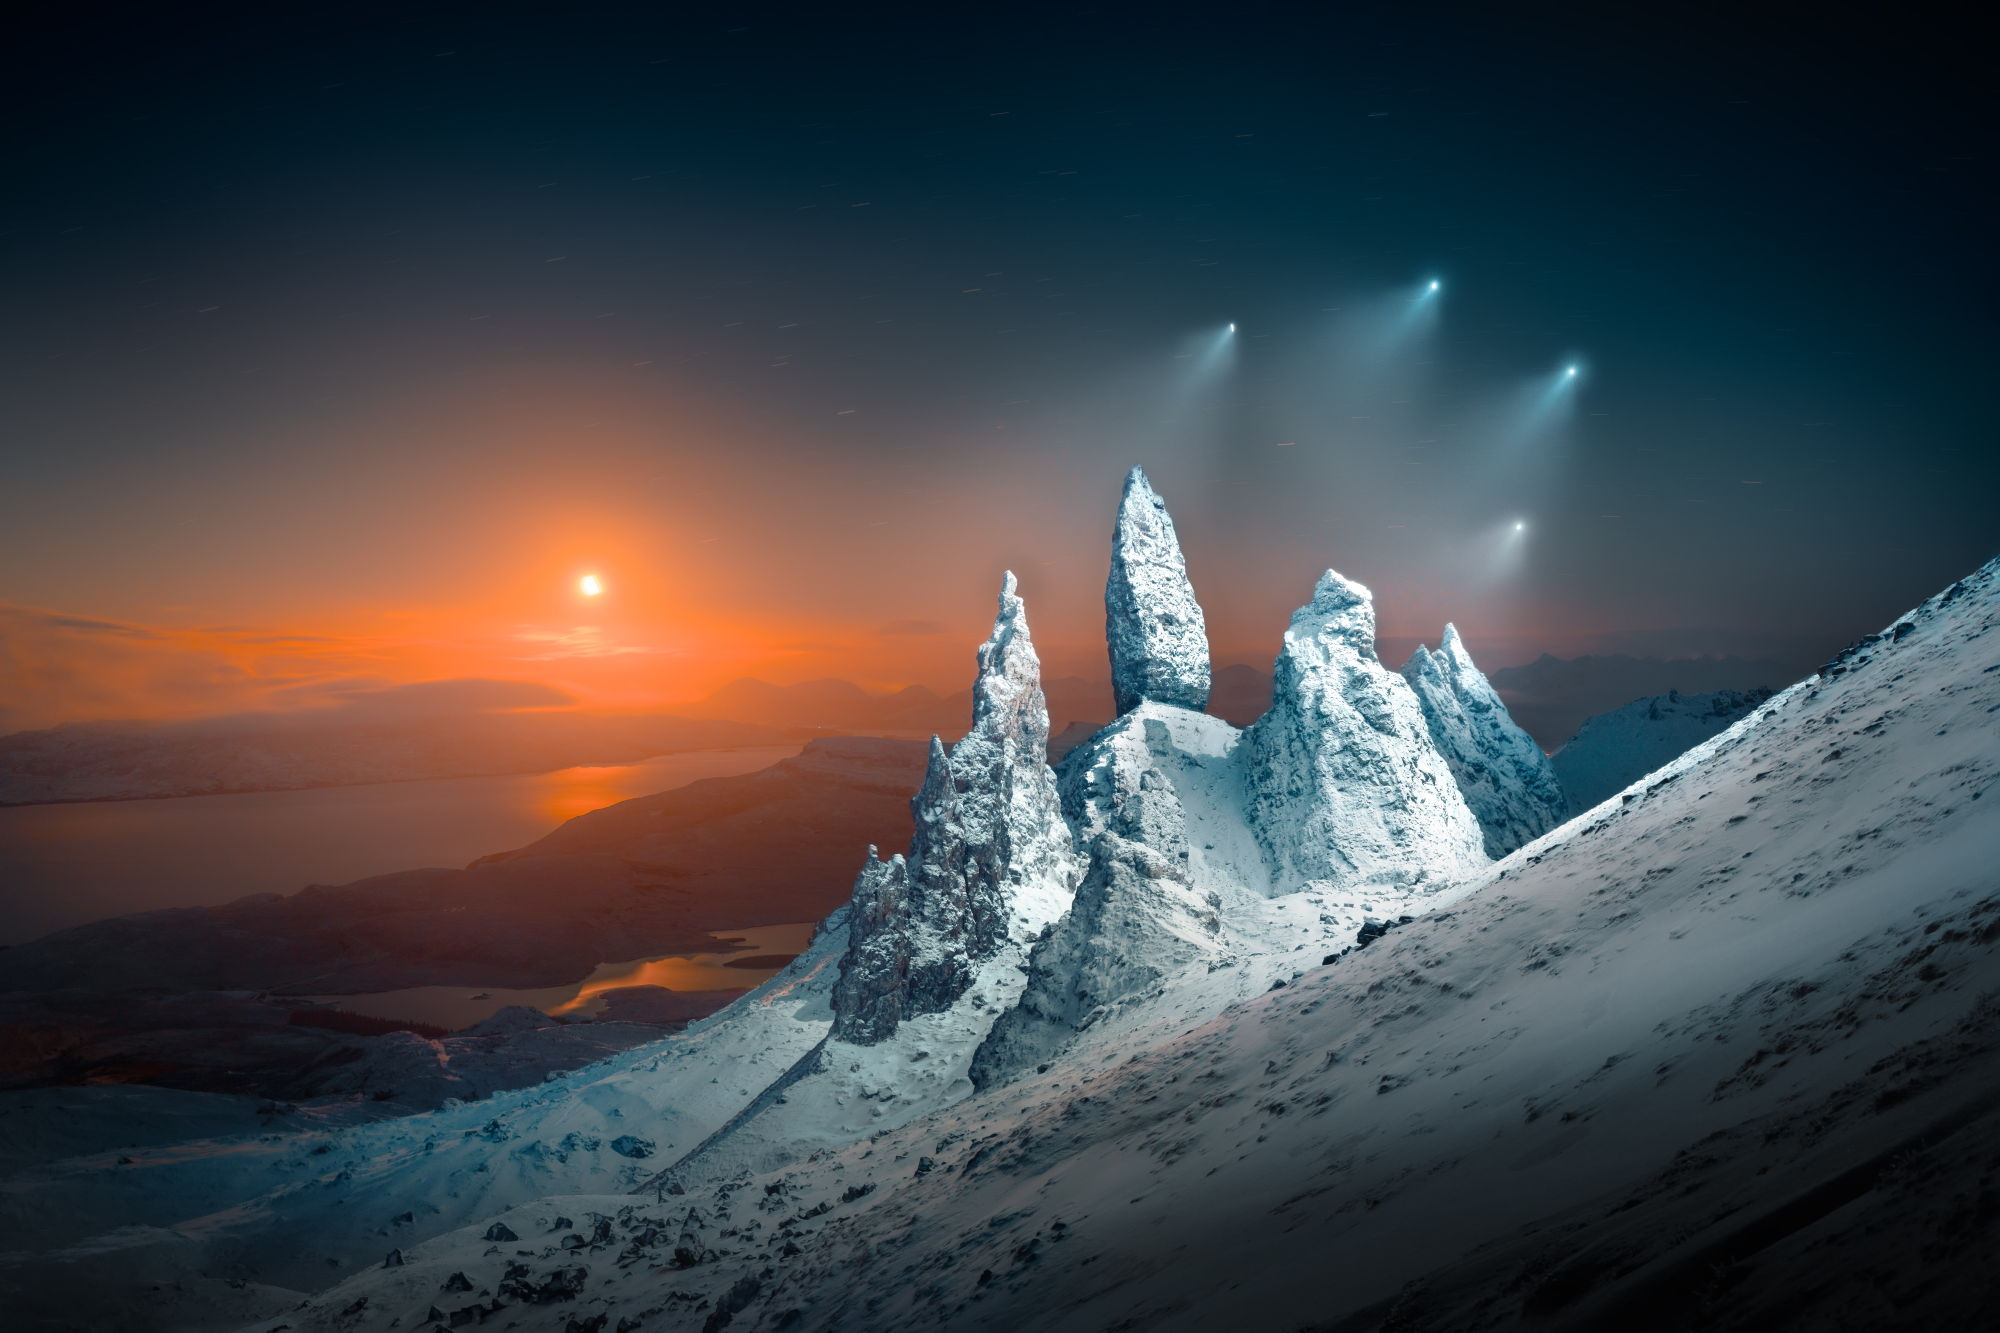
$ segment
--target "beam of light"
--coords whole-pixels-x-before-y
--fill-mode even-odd
[[[1587,377],[1583,362],[1572,359],[1564,362],[1553,372],[1528,382],[1518,391],[1503,427],[1503,438],[1519,446],[1553,438],[1574,414],[1576,402]]]
[[[1182,350],[1173,360],[1180,368],[1177,388],[1184,394],[1200,390],[1233,368],[1236,348],[1236,324],[1230,323],[1220,332],[1197,335],[1182,344]]]
[[[1413,284],[1370,297],[1344,299],[1333,330],[1332,369],[1340,393],[1359,403],[1401,395],[1409,389],[1417,368],[1413,362],[1439,324],[1443,304],[1442,279],[1425,278]],[[1369,406],[1355,409],[1369,413]]]

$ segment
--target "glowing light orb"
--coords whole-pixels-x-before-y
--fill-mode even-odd
[[[1232,333],[1236,331],[1236,327],[1234,323],[1230,323],[1228,326],[1228,331]]]
[[[1566,370],[1566,376],[1570,376],[1572,377],[1577,373],[1575,367],[1571,367]]]
[[[1518,523],[1514,526],[1516,531],[1520,531],[1524,530],[1524,523]]]
[[[589,596],[599,595],[602,591],[602,584],[596,575],[586,575],[580,581],[579,587],[583,594]]]
[[[1436,291],[1439,287],[1439,283],[1436,281],[1432,281],[1429,285],[1429,290]]]

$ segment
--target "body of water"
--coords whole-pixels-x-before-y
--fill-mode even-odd
[[[534,842],[571,817],[632,797],[671,789],[699,779],[751,773],[800,752],[800,745],[686,752],[624,766],[575,768],[540,774],[476,777],[169,799],[0,808],[0,943],[13,944],[100,918],[167,907],[221,904],[256,891],[290,894],[310,883],[340,884],[369,876],[422,867],[462,867],[477,857]]]
[[[745,968],[730,965],[731,961],[803,953],[816,924],[805,922],[713,932],[719,943],[738,945],[732,952],[670,956],[602,964],[585,980],[565,986],[533,989],[487,989],[433,986],[370,994],[304,997],[355,1013],[390,1019],[416,1020],[455,1030],[467,1027],[510,1005],[525,1005],[554,1015],[592,1017],[605,1008],[603,992],[623,986],[655,985],[682,992],[752,988],[775,976],[783,967]]]

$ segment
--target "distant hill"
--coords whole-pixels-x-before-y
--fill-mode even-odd
[[[1532,663],[1488,671],[1488,679],[1501,696],[1514,720],[1546,751],[1553,751],[1571,738],[1587,719],[1619,708],[1638,699],[1677,692],[1683,696],[1702,695],[1728,690],[1782,689],[1809,674],[1809,670],[1771,660],[1699,657],[1683,659],[1635,658],[1625,654],[1559,659],[1546,653]]]
[[[1591,718],[1551,758],[1569,803],[1570,815],[1581,814],[1727,728],[1772,697],[1769,687],[1744,692],[1722,691],[1688,697],[1672,692],[1663,696],[1644,698]]]
[[[287,790],[398,781],[551,771],[579,765],[630,764],[662,754],[723,747],[777,745],[808,739],[810,731],[730,720],[651,716],[600,716],[568,711],[509,711],[465,706],[465,700],[413,685],[392,691],[397,707],[383,707],[380,702],[291,713],[248,714],[175,722],[112,721],[74,724],[0,737],[0,806]]]

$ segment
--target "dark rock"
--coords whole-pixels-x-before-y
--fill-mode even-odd
[[[913,1174],[920,1176],[930,1173],[935,1167],[934,1159],[928,1156],[921,1156]]]
[[[537,1304],[574,1298],[582,1291],[589,1274],[588,1266],[557,1266],[538,1283],[530,1278],[527,1264],[514,1263],[508,1266],[506,1275],[499,1287],[499,1294],[513,1299]]]
[[[572,1227],[574,1224],[571,1219],[564,1216],[557,1216],[551,1225],[551,1234],[555,1231],[562,1230]]]
[[[714,1333],[730,1324],[736,1313],[747,1307],[761,1289],[761,1280],[753,1275],[746,1275],[731,1286],[727,1292],[717,1299],[715,1308],[703,1324],[703,1333]]]
[[[383,1264],[383,1268],[404,1266],[405,1260],[402,1251],[398,1248],[389,1251]]]
[[[1413,921],[1415,917],[1404,915],[1394,922],[1372,920],[1366,921],[1357,933],[1356,948],[1364,948],[1393,929]]]
[[[496,1222],[487,1229],[484,1239],[490,1242],[515,1242],[519,1240],[519,1236],[503,1223]],[[407,1220],[409,1215],[405,1214],[403,1220]]]
[[[463,1272],[454,1272],[445,1282],[442,1289],[448,1292],[458,1292],[469,1291],[473,1290],[473,1285]]]
[[[611,1140],[610,1148],[619,1155],[637,1160],[642,1160],[651,1156],[656,1152],[656,1145],[653,1141],[632,1135],[623,1135]]]

